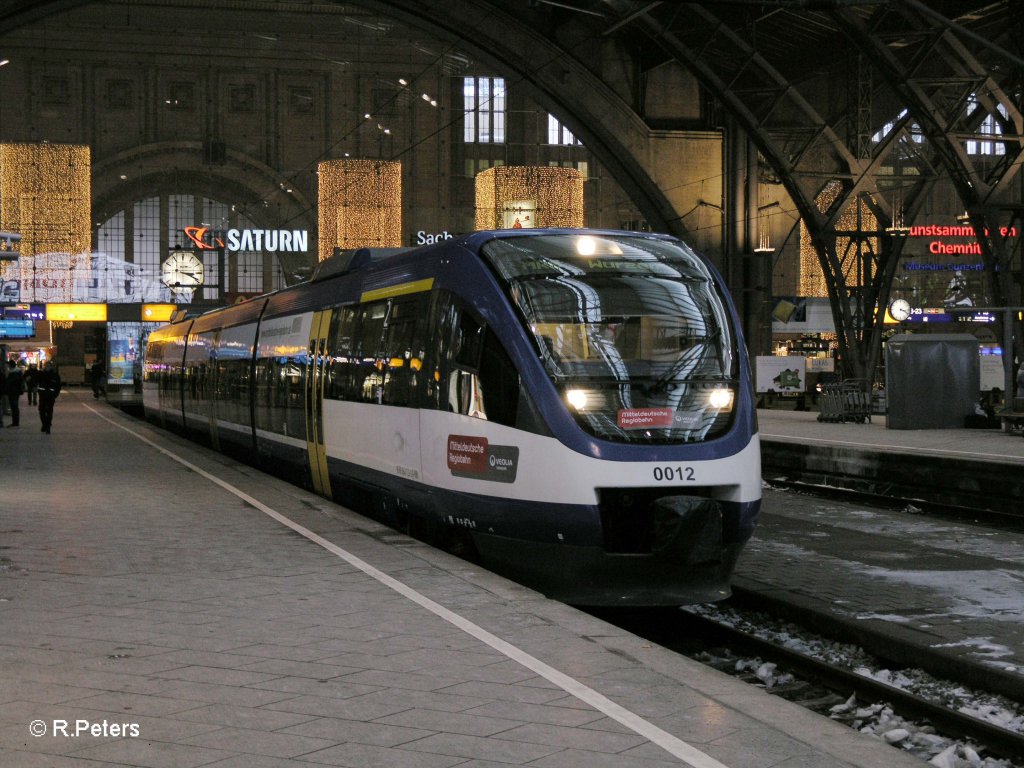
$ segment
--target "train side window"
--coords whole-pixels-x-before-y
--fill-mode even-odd
[[[463,309],[460,314],[459,322],[456,329],[455,344],[456,353],[455,358],[456,365],[461,369],[474,371],[479,368],[484,336],[484,326],[469,310]]]
[[[305,434],[305,414],[303,408],[303,391],[305,375],[305,352],[296,352],[290,355],[260,358],[257,362],[255,387],[256,391],[255,411],[257,428],[292,436],[300,436]]]
[[[492,421],[504,425],[515,426],[519,402],[520,384],[518,372],[497,336],[470,308],[447,292],[438,292],[432,311],[432,333],[431,356],[427,362],[432,374],[426,390],[429,405],[436,408]]]
[[[458,319],[458,310],[453,303],[451,294],[444,290],[435,290],[431,295],[424,370],[426,371],[423,406],[436,410],[447,410],[448,372],[451,365],[452,351],[452,338]]]
[[[186,399],[186,410],[199,415],[210,415],[215,392],[214,385],[216,358],[215,348],[216,342],[216,331],[189,335],[185,361]]]
[[[344,399],[360,402],[380,402],[382,396],[383,374],[378,365],[378,351],[381,345],[388,309],[388,301],[380,301],[362,305],[357,308],[351,355],[351,369],[345,389]]]
[[[517,415],[520,397],[520,381],[518,373],[511,359],[492,329],[487,328],[483,339],[479,369],[479,379],[487,399],[487,419],[508,426],[517,426]]]
[[[358,365],[353,355],[354,336],[359,307],[355,306],[338,307],[333,314],[328,339],[330,374],[324,392],[326,398],[339,400],[354,399],[351,395],[355,389],[354,383]]]
[[[424,333],[424,317],[426,313],[428,293],[418,293],[413,295],[391,299],[378,358],[378,366],[385,376],[382,385],[382,402],[389,405],[404,406],[416,405],[425,352]]]
[[[416,405],[422,378],[423,359],[425,354],[424,330],[428,294],[424,293],[338,309],[335,313],[329,338],[332,373],[324,396],[335,399],[403,406]]]

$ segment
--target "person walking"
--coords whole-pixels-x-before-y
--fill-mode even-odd
[[[51,432],[54,404],[60,393],[62,383],[59,374],[51,361],[47,361],[39,375],[38,382],[38,395],[39,403],[38,408],[42,426],[41,431],[48,434]]]
[[[10,427],[17,427],[20,423],[20,398],[25,390],[23,372],[14,360],[9,360],[5,383],[5,390],[7,397],[12,419]]]

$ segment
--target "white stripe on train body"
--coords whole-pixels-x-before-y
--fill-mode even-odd
[[[434,488],[464,493],[554,504],[597,505],[599,487],[634,488],[674,488],[683,493],[695,488],[709,488],[713,499],[738,503],[760,500],[759,438],[755,433],[744,451],[724,458],[686,461],[607,461],[579,454],[555,439],[493,424],[478,418],[443,412],[326,400],[324,407],[327,456],[406,481],[413,480]],[[454,475],[446,449],[451,436],[481,438],[489,444],[517,448],[514,483],[486,480],[485,473]]]

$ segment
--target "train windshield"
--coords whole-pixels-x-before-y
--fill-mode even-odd
[[[704,264],[684,243],[627,235],[554,234],[500,239],[485,244],[483,254],[504,281],[510,296],[533,335],[545,369],[580,426],[595,436],[620,442],[651,443],[700,441],[722,434],[731,423],[734,401],[739,391],[736,343],[728,314],[714,279]]]

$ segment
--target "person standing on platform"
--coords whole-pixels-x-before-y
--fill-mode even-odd
[[[31,363],[28,368],[25,374],[25,381],[27,393],[27,401],[28,405],[37,405],[38,396],[37,395],[37,384],[39,373],[39,369],[35,363]]]
[[[38,384],[38,393],[39,403],[38,408],[42,425],[41,431],[48,434],[51,430],[54,406],[55,401],[60,393],[62,383],[59,375],[51,361],[47,361],[39,375]]]
[[[99,398],[101,394],[105,394],[105,371],[102,363],[98,357],[91,367],[91,383],[94,398]]]
[[[0,427],[3,427],[3,417],[6,412],[7,401],[6,392],[6,367],[1,360],[0,363]]]
[[[20,398],[25,390],[23,373],[14,360],[9,360],[5,383],[5,391],[8,399],[12,420],[10,427],[17,427],[20,423]]]

